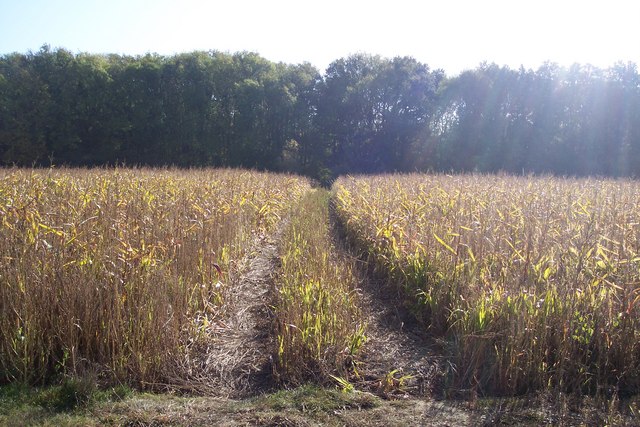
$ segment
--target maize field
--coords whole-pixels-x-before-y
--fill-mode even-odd
[[[178,361],[184,359],[199,340],[206,340],[216,322],[225,312],[225,292],[236,274],[236,264],[256,237],[271,233],[280,219],[310,186],[306,179],[280,175],[234,170],[155,170],[145,169],[85,170],[63,169],[40,170],[0,169],[0,382],[21,381],[35,383],[46,382],[57,376],[92,374],[105,381],[123,381],[143,388],[185,377]]]
[[[638,394],[640,380],[640,185],[633,181],[541,177],[414,175],[399,176],[341,177],[334,185],[336,212],[346,234],[375,271],[401,294],[406,306],[439,342],[449,362],[448,387],[498,395],[515,395],[541,389],[549,389],[610,396]]]
[[[0,382],[50,383],[61,377],[95,375],[101,384],[124,382],[140,389],[159,389],[159,385],[188,382],[201,359],[195,353],[216,345],[216,331],[223,327],[230,311],[250,309],[228,304],[241,276],[244,260],[264,238],[277,243],[278,254],[262,313],[270,316],[258,324],[269,345],[270,380],[276,385],[295,386],[311,381],[353,389],[362,380],[384,384],[384,379],[369,378],[360,350],[377,351],[367,346],[370,329],[371,308],[363,307],[361,294],[372,288],[361,286],[367,272],[396,293],[446,361],[438,387],[444,390],[471,390],[479,395],[519,395],[540,390],[566,391],[582,395],[637,396],[640,383],[640,185],[635,181],[470,175],[387,175],[338,178],[331,192],[312,188],[308,180],[293,176],[235,170],[112,169],[61,169],[40,170],[6,169],[0,171]],[[388,377],[412,375],[390,365]],[[339,244],[342,239],[355,251],[356,259]]]

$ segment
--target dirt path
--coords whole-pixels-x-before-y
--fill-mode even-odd
[[[239,277],[232,277],[225,298],[225,308],[227,317],[218,322],[213,339],[210,340],[199,362],[202,374],[199,383],[205,385],[197,390],[201,392],[206,388],[205,394],[222,397],[241,398],[253,395],[269,386],[271,371],[270,355],[271,351],[271,327],[270,292],[273,287],[273,274],[277,271],[278,259],[277,239],[280,231],[271,236],[257,238],[248,254],[239,264]]]
[[[270,292],[278,265],[278,239],[286,224],[282,223],[278,231],[270,236],[257,239],[252,250],[243,262],[241,275],[234,280],[226,297],[230,317],[225,320],[209,350],[205,363],[215,382],[214,395],[233,397],[246,397],[269,387],[271,371],[270,351],[273,339],[270,335],[271,327]],[[424,332],[402,308],[395,295],[389,292],[387,287],[368,274],[364,262],[356,261],[360,282],[362,314],[368,326],[367,341],[360,358],[363,381],[360,387],[384,396],[399,395],[427,396],[431,394],[438,370],[440,359]],[[331,215],[336,253],[335,257],[353,257],[341,235],[335,217]]]
[[[286,225],[284,220],[278,230],[270,236],[256,239],[251,250],[239,266],[240,276],[231,278],[225,300],[228,317],[219,322],[214,338],[203,352],[204,356],[194,365],[194,372],[198,369],[203,372],[200,384],[206,384],[206,394],[223,397],[241,398],[254,395],[271,387],[272,364],[270,358],[273,346],[272,327],[272,313],[269,307],[275,274],[279,264],[278,241]],[[424,332],[403,309],[396,296],[391,293],[386,286],[367,273],[366,265],[361,261],[355,259],[356,268],[360,281],[362,315],[367,325],[367,341],[360,355],[360,364],[358,368],[362,378],[357,387],[387,397],[407,395],[423,397],[432,395],[441,360]],[[334,258],[346,257],[354,259],[353,252],[349,249],[342,236],[335,215],[330,214],[335,251]]]
[[[367,341],[360,356],[360,369],[363,374],[366,388],[373,392],[384,396],[397,395],[427,396],[432,394],[434,384],[437,379],[441,358],[434,349],[434,344],[406,310],[402,306],[397,295],[384,283],[370,272],[365,262],[357,258],[357,251],[349,245],[344,236],[342,228],[333,210],[330,207],[331,219],[337,256],[354,258],[360,284],[360,306],[367,325]]]
[[[434,386],[437,381],[441,358],[434,349],[434,345],[410,316],[399,308],[397,299],[386,290],[383,284],[370,279],[363,282],[362,288],[361,306],[368,325],[367,332],[367,342],[361,356],[366,380],[372,383],[374,392],[397,394],[409,394],[415,396],[431,396],[434,391]]]

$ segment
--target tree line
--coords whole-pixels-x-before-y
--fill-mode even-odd
[[[309,63],[295,64],[274,63],[254,53],[193,52],[169,56],[150,54],[139,56],[80,54],[44,46],[37,52],[6,54],[0,57],[0,164],[28,166],[71,165],[227,166],[290,171],[325,179],[344,173],[371,173],[405,171],[463,171],[622,176],[640,176],[640,76],[634,63],[621,63],[607,69],[577,64],[567,68],[546,62],[536,70],[520,68],[516,70],[485,63],[452,78],[410,57],[385,58],[361,54],[335,60],[323,74]]]

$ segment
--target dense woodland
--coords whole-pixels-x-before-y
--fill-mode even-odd
[[[607,70],[579,64],[566,69],[548,62],[536,70],[516,69],[486,63],[452,78],[409,57],[384,58],[360,54],[336,60],[323,73],[309,64],[273,63],[253,53],[194,52],[169,56],[150,54],[142,56],[79,54],[44,46],[37,52],[6,54],[0,57],[0,165],[72,165],[228,166],[291,171],[325,179],[341,174],[401,171],[464,171],[625,176],[640,176],[640,76],[635,64],[619,64]]]

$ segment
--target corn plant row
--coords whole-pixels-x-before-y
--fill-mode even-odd
[[[329,193],[324,190],[316,190],[305,197],[294,213],[283,237],[281,268],[276,295],[276,362],[275,371],[277,380],[282,383],[295,385],[308,381],[330,381],[331,375],[336,379],[347,380],[354,371],[356,354],[366,339],[358,308],[357,282],[353,260],[333,256],[335,251],[329,228],[328,203]]]
[[[352,177],[340,178],[334,186],[337,213],[350,238],[358,245],[377,269],[402,291],[410,308],[433,334],[443,338],[451,363],[450,387],[496,394],[517,394],[546,388],[584,393],[637,394],[640,386],[640,190],[639,182],[589,179],[565,179],[546,177],[408,175],[404,176]]]
[[[282,214],[309,186],[305,180],[278,175],[228,170],[175,171],[169,170],[31,170],[9,169],[0,172],[0,381],[45,382],[58,375],[91,373],[107,381],[126,381],[142,387],[169,381],[186,373],[176,372],[177,360],[186,357],[193,343],[207,337],[224,310],[225,289],[232,280],[234,261],[240,258],[256,233],[270,233]]]

